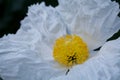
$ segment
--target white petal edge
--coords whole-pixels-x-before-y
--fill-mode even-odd
[[[64,21],[71,30],[71,31],[73,34],[77,34],[82,37],[84,41],[88,44],[89,49],[92,50],[99,47],[103,45],[108,38],[109,38],[120,29],[120,18],[118,18],[117,14],[118,14],[120,10],[119,9],[119,5],[116,3],[109,0],[88,0],[69,0],[67,1],[63,0],[59,0],[60,4],[56,9],[60,14]]]

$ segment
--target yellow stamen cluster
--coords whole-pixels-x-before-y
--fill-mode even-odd
[[[79,36],[75,35],[67,35],[62,37],[61,37],[57,39],[54,46],[53,55],[54,59],[61,64],[65,66],[70,67],[76,64],[81,64],[87,60],[89,56],[89,53],[86,43],[83,42],[83,41]]]

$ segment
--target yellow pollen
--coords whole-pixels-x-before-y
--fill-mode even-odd
[[[61,37],[57,39],[54,45],[53,56],[55,60],[56,61],[64,66],[70,67],[77,64],[81,64],[87,60],[89,56],[89,52],[86,44],[79,36],[75,35],[67,35],[62,37]]]

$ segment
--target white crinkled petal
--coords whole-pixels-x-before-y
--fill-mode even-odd
[[[58,37],[66,34],[67,30],[67,29],[65,26],[64,22],[62,22],[62,21],[58,15],[58,13],[51,7],[46,7],[43,2],[41,5],[39,4],[34,5],[29,8],[28,15],[21,23],[21,26],[17,33],[15,35],[13,34],[9,34],[8,36],[4,36],[4,37],[0,39],[0,76],[5,80],[48,80],[50,77],[55,76],[56,76],[62,73],[64,69],[57,68],[59,67],[54,64],[54,63],[52,55],[52,46],[54,42],[54,40]]]
[[[99,52],[98,55],[97,55],[90,59],[86,62],[84,64],[73,67],[68,74],[69,75],[60,76],[55,78],[49,79],[52,80],[119,80],[120,78],[120,37],[119,39],[112,41],[107,42],[102,48]]]
[[[38,53],[39,51],[42,57],[43,56],[44,61],[45,60],[49,60],[53,59],[52,54],[52,49],[55,39],[66,34],[68,32],[67,28],[65,24],[61,18],[56,10],[52,7],[51,6],[47,7],[46,7],[44,3],[40,4],[38,4],[30,6],[28,12],[27,16],[28,15],[21,23],[22,25],[21,27],[26,30],[28,30],[32,28],[33,29],[37,31],[41,36],[41,40],[40,40],[35,43],[35,51],[36,49]]]
[[[62,17],[65,22],[69,28],[70,28],[72,33],[77,34],[82,37],[84,41],[88,44],[90,50],[94,49],[100,46],[109,38],[120,29],[120,18],[118,18],[117,14],[118,14],[120,10],[119,9],[119,5],[116,3],[109,0],[66,0],[59,0],[59,5],[56,9]]]
[[[95,10],[93,6],[92,10],[90,10],[90,14],[87,14],[89,10],[87,6],[85,8],[81,8],[86,5],[86,0],[76,1],[78,0],[74,1],[69,0],[74,10],[68,5],[64,6],[64,8],[59,7],[55,9],[51,7],[46,7],[43,2],[41,5],[37,4],[30,7],[29,8],[28,15],[21,23],[21,27],[18,32],[14,35],[9,35],[4,37],[0,39],[0,76],[5,80],[47,80],[53,77],[57,77],[59,75],[63,75],[65,70],[56,67],[54,61],[50,61],[53,59],[52,54],[52,46],[56,38],[61,36],[64,35],[70,31],[66,28],[69,27],[73,33],[76,33],[80,35],[86,42],[88,39],[88,43],[92,43],[90,45],[88,44],[90,48],[91,49],[95,48],[102,44],[109,37],[120,28],[118,25],[120,24],[118,16],[117,18],[116,16],[118,12],[118,6],[115,4],[106,0],[105,4],[104,5],[103,0],[99,1],[95,0],[93,1],[98,4],[97,10],[96,8]],[[118,44],[120,39],[116,40],[118,41],[113,41],[113,44],[110,43],[111,45],[104,47],[103,47],[99,53],[98,57],[94,57],[87,61],[85,64],[77,66],[71,70],[67,76],[61,78],[65,78],[69,80],[78,80],[78,78],[82,79],[83,78],[87,80],[89,76],[91,80],[97,79],[101,76],[98,75],[103,75],[102,79],[105,80],[109,79],[112,76],[111,80],[117,80],[119,71],[119,59],[118,49],[120,50],[118,47],[114,46],[113,47],[114,43]],[[95,78],[91,77],[92,74],[97,75],[96,76]],[[113,51],[107,51],[109,50],[108,46],[112,50],[113,48]],[[80,77],[78,73],[80,69],[81,70],[80,75]],[[117,54],[113,55],[112,52]],[[97,14],[101,14],[98,17]],[[82,37],[86,35],[86,38]],[[90,6],[92,7],[89,3],[89,8]],[[98,25],[96,23],[100,22]],[[110,22],[112,24],[107,24]],[[62,11],[65,11],[65,12],[62,13]],[[75,4],[73,3],[71,2],[75,2]],[[103,5],[99,4],[103,3]],[[112,8],[111,10],[108,8]],[[100,21],[104,20],[104,22]],[[87,74],[89,73],[93,73],[91,74]],[[83,26],[84,24],[84,27],[80,27]],[[112,17],[109,16],[112,15]],[[58,80],[60,79],[61,80],[59,77]],[[98,27],[95,26],[97,25]],[[110,72],[113,71],[115,72]],[[86,75],[88,76],[87,78]]]
[[[9,35],[4,37],[0,39],[0,75],[3,79],[4,80],[47,80],[52,77],[55,76],[57,76],[63,74],[64,70],[65,69],[59,68],[57,68],[57,64],[53,61],[44,61],[43,58],[40,54],[40,51],[38,54],[37,50],[35,50],[33,46],[34,46],[35,39],[36,39],[40,36],[35,36],[29,33],[30,32],[25,33],[20,29],[18,33],[15,35]],[[23,33],[20,34],[20,32],[23,32]],[[34,32],[34,34],[38,34],[36,33]]]
[[[48,42],[53,42],[53,40],[59,36],[61,36],[65,34],[66,34],[66,27],[64,23],[61,19],[57,11],[52,7],[51,6],[47,7],[46,7],[44,3],[40,4],[38,4],[30,6],[28,12],[28,16],[26,17],[26,21],[31,22],[32,24],[32,26],[30,27],[37,29],[40,33],[41,34],[42,34],[43,39],[46,38],[44,39],[50,41]],[[24,28],[26,28],[25,26]]]

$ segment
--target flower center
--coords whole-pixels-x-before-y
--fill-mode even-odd
[[[53,52],[53,56],[55,60],[56,61],[61,64],[65,66],[70,67],[76,64],[81,64],[87,60],[89,56],[89,52],[86,44],[79,36],[75,35],[67,35],[62,37],[61,37],[57,39],[55,43]]]

